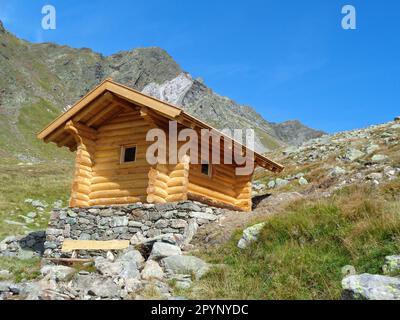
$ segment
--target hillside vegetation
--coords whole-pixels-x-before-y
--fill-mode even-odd
[[[236,247],[242,232],[237,232],[229,243],[211,251],[207,250],[204,254],[210,262],[227,265],[211,272],[191,291],[190,297],[198,299],[341,299],[341,283],[342,275],[341,270],[344,265],[353,265],[359,273],[380,274],[385,256],[400,252],[400,179],[378,187],[364,186],[353,186],[342,189],[327,199],[311,200],[302,200],[292,203],[281,213],[265,220],[266,224],[258,241],[245,251]]]
[[[210,262],[225,265],[211,272],[190,291],[182,293],[198,299],[341,299],[342,268],[347,265],[355,266],[357,273],[381,274],[385,256],[400,254],[400,122],[391,122],[360,130],[356,130],[323,137],[304,144],[298,148],[290,148],[276,152],[273,157],[286,165],[286,170],[277,176],[263,171],[258,172],[255,184],[256,194],[264,195],[252,214],[229,216],[216,227],[208,226],[202,230],[197,245],[204,248],[198,252]],[[244,251],[236,247],[244,229],[262,221],[265,225],[257,241]]]

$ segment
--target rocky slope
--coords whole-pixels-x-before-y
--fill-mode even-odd
[[[285,144],[293,145],[321,135],[322,133],[306,127],[298,122],[276,124],[266,121],[250,107],[240,105],[228,98],[217,95],[200,80],[194,79],[179,66],[164,50],[154,47],[121,52],[110,56],[104,56],[89,49],[76,49],[49,43],[35,44],[19,39],[7,31],[0,22],[0,124],[2,128],[2,136],[0,140],[0,152],[4,155],[16,155],[22,160],[35,160],[34,157],[52,157],[50,151],[39,146],[33,134],[58,114],[65,106],[70,105],[105,78],[110,77],[117,81],[160,98],[177,104],[195,116],[220,128],[255,128],[257,135],[257,150],[266,151]],[[26,151],[22,152],[13,143],[15,137],[19,139],[19,145]]]

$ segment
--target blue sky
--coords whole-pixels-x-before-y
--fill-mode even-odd
[[[106,55],[138,47],[157,46],[164,48],[187,71],[195,77],[202,77],[208,85],[221,95],[228,96],[242,104],[251,105],[268,120],[276,122],[297,119],[312,127],[331,132],[357,128],[388,121],[399,115],[400,81],[400,0],[350,0],[344,1],[326,0],[246,0],[213,1],[155,0],[140,1],[72,0],[67,1],[51,0],[0,0],[0,18],[8,29],[19,37],[36,42],[49,41],[76,47],[87,47]],[[53,4],[57,10],[57,29],[49,31],[41,30],[41,7],[47,4]],[[342,7],[348,3],[357,9],[357,30],[345,30],[341,29]]]

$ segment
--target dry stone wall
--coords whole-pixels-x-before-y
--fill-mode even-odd
[[[70,256],[70,254],[62,254],[61,249],[64,239],[105,241],[110,240],[129,240],[132,246],[161,241],[184,247],[189,244],[200,225],[217,221],[224,210],[207,206],[197,202],[186,201],[178,203],[169,203],[160,205],[148,204],[136,204],[125,206],[116,206],[81,208],[73,208],[53,209],[46,235],[46,240],[44,244],[45,251],[44,256],[57,258]],[[97,256],[99,252],[80,252],[80,257]]]

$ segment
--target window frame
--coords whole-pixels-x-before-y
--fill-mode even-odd
[[[213,173],[212,166],[211,164],[207,163],[202,163],[200,166],[200,171],[201,175],[205,177],[212,178]],[[203,166],[204,166],[207,165],[208,167],[208,172],[206,175],[203,171]]]
[[[137,155],[138,149],[136,144],[131,144],[129,145],[122,145],[121,147],[120,160],[120,164],[123,165],[135,164],[137,161]],[[131,149],[129,148],[135,148],[135,157],[134,161],[130,161],[126,162],[125,159],[125,153],[127,149]]]

